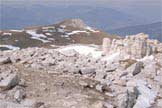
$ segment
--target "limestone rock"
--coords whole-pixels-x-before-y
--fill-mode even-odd
[[[118,105],[116,105],[120,108],[133,108],[133,107],[136,102],[136,100],[138,96],[138,92],[136,88],[134,88],[130,91],[129,89],[124,93],[117,96],[118,101]]]
[[[0,59],[0,65],[5,64],[11,63],[11,59],[8,57],[3,57],[1,58]]]
[[[0,89],[4,90],[9,89],[14,86],[18,84],[19,80],[19,79],[16,73],[12,73],[7,76],[7,77],[0,81]]]
[[[157,103],[158,108],[161,108],[162,106],[162,99],[159,99]]]
[[[133,74],[134,76],[141,72],[141,70],[143,67],[143,62],[137,62],[135,66],[135,70],[134,68],[132,75]]]
[[[152,45],[149,41],[148,39],[148,35],[141,33],[140,34],[129,36],[128,36],[124,39],[116,40],[114,39],[111,43],[109,40],[105,39],[103,41],[103,50],[104,54],[106,52],[107,56],[109,54],[117,53],[115,52],[121,52],[121,56],[129,58],[134,58],[138,59],[142,58],[146,56],[148,56],[155,53],[156,51],[157,50],[153,50],[157,48],[156,45]]]
[[[106,103],[103,104],[104,108],[114,108],[114,106],[109,103],[104,102]]]
[[[14,98],[17,99],[15,100],[19,102],[23,100],[22,99],[25,97],[25,92],[22,90],[17,90],[14,95]]]
[[[85,67],[83,68],[81,68],[79,72],[81,75],[94,74],[96,73],[95,68]]]
[[[0,108],[27,108],[29,107],[24,107],[24,106],[17,103],[6,101],[0,100]]]
[[[103,51],[103,55],[106,55],[110,49],[111,44],[111,40],[108,38],[104,38],[103,41],[102,49]]]
[[[103,102],[99,101],[95,102],[95,103],[91,105],[91,108],[103,108]]]
[[[25,106],[23,107],[32,108],[38,108],[44,104],[45,103],[40,102],[36,102],[38,101],[31,99],[27,99],[23,101],[22,100],[21,105]]]

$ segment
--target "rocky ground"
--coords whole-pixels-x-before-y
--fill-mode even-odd
[[[103,46],[85,46],[79,45],[81,46],[74,45],[62,47],[56,49],[36,48],[32,48],[10,51],[0,51],[0,108],[162,108],[162,43],[155,40],[150,40],[146,34],[140,34],[133,36],[129,36],[124,39],[116,40],[107,39],[109,38],[104,39]]]

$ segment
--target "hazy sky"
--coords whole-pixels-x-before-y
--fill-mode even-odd
[[[132,4],[136,3],[145,4],[151,4],[149,3],[154,4],[156,4],[162,2],[162,0],[0,0],[1,2],[12,3],[20,3],[24,2],[29,3],[41,3],[41,2],[43,3],[47,2],[52,3],[80,3],[84,4],[91,3],[96,3],[103,4],[101,3],[105,4],[103,3],[109,3],[122,4],[120,3],[125,4]]]
[[[150,17],[150,19],[161,19],[162,21],[162,0],[0,0],[0,3],[7,4],[21,4],[20,6],[35,4],[48,5],[59,5],[57,4],[64,5],[72,5],[70,4],[77,5],[84,5],[97,6],[106,7],[104,6],[111,8],[124,12],[131,14],[132,12],[134,15],[138,15],[142,17]]]

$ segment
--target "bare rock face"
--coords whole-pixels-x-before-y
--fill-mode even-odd
[[[149,55],[154,54],[157,50],[158,49],[160,53],[160,48],[158,48],[155,44],[155,42],[150,42],[149,38],[148,40],[148,35],[141,33],[136,35],[131,36],[127,36],[125,39],[115,40],[117,39],[112,40],[112,41],[111,43],[109,39],[104,39],[103,42],[103,53],[112,54],[116,52],[120,52],[121,56],[123,57],[139,59]]]

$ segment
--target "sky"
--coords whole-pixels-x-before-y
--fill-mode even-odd
[[[82,5],[99,6],[103,7],[105,6],[111,8],[127,13],[131,14],[132,12],[135,15],[139,15],[141,17],[150,17],[150,19],[154,20],[158,19],[159,20],[160,18],[162,22],[162,0],[0,0],[0,3],[13,5],[16,4],[20,4],[21,6],[26,5],[40,4],[43,5]]]
[[[79,3],[84,4],[90,3],[99,4],[103,4],[107,3],[114,4],[120,4],[124,5],[123,4],[127,5],[134,4],[160,4],[158,3],[162,2],[162,0],[0,0],[1,2],[10,3],[24,3],[22,2],[31,3],[48,3],[46,2],[51,3],[66,3],[81,4]]]

